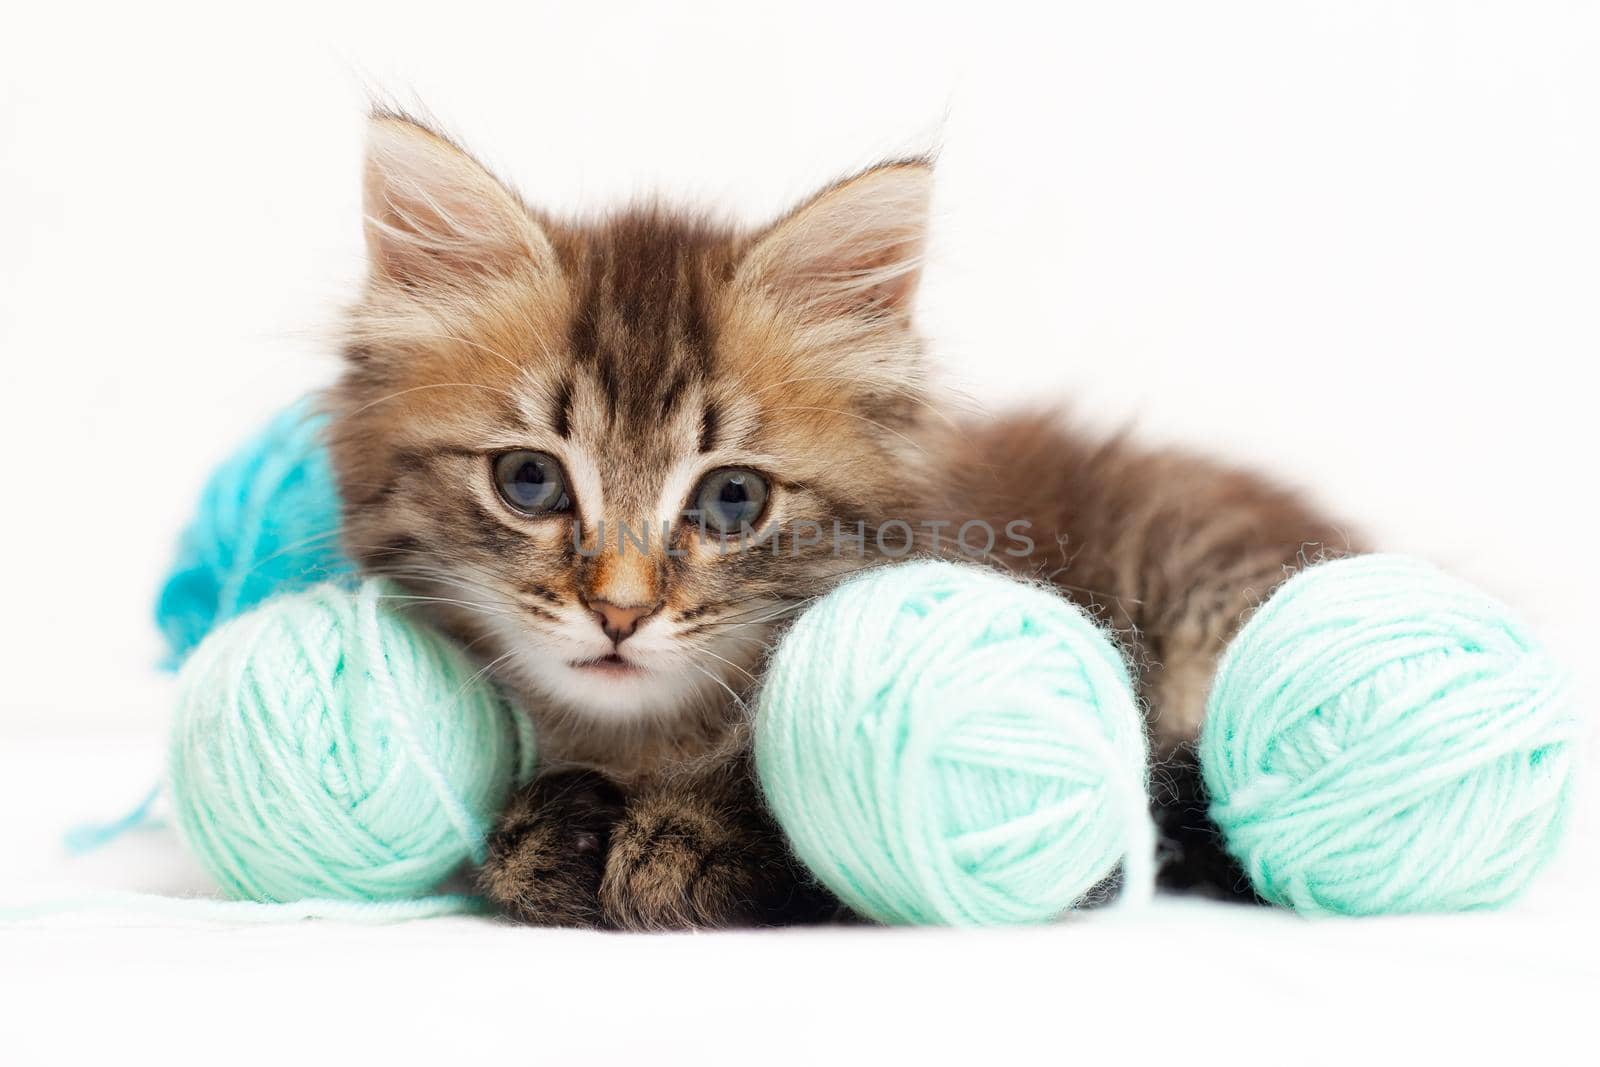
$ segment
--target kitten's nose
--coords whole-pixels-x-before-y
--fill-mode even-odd
[[[635,632],[639,623],[659,609],[660,604],[636,605],[620,605],[604,600],[585,600],[586,606],[595,614],[606,636],[618,645]]]

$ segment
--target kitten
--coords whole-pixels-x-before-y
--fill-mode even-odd
[[[451,140],[403,115],[380,111],[370,122],[364,191],[370,278],[347,320],[346,372],[329,397],[347,548],[367,572],[392,576],[416,606],[465,643],[538,723],[544,772],[510,802],[491,841],[482,886],[509,913],[528,922],[647,929],[794,921],[830,914],[835,903],[800,870],[760,802],[744,749],[746,703],[758,689],[763,655],[787,620],[848,572],[903,553],[909,531],[919,552],[951,552],[933,539],[975,518],[1004,533],[1023,520],[1035,550],[985,553],[994,564],[1052,580],[1122,634],[1134,659],[1156,753],[1170,767],[1162,806],[1176,846],[1188,854],[1172,881],[1235,880],[1213,845],[1186,745],[1196,736],[1215,659],[1245,611],[1309,553],[1345,546],[1344,534],[1285,490],[1189,456],[1084,440],[1053,415],[959,422],[936,395],[910,314],[927,228],[931,167],[925,159],[892,160],[826,188],[770,226],[753,232],[650,206],[579,224],[531,209]]]

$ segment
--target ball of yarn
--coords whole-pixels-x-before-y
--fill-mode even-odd
[[[534,752],[522,717],[503,708],[494,690],[452,642],[394,612],[377,582],[368,581],[355,590],[326,585],[275,598],[220,627],[201,644],[180,672],[178,702],[170,749],[170,789],[181,832],[204,867],[231,897],[270,902],[306,900],[392,901],[425,893],[480,850],[489,821],[497,814],[514,781],[531,773]]]
[[[321,436],[327,420],[303,400],[276,417],[216,470],[203,489],[196,515],[182,535],[175,561],[158,595],[156,619],[168,646],[170,664],[177,665],[216,626],[277,592],[302,587],[351,571],[336,542],[340,518],[339,496]]]
[[[1427,564],[1398,556],[1374,555],[1320,564],[1297,574],[1272,594],[1236,636],[1220,662],[1199,750],[1214,817],[1261,897],[1309,913],[1366,914],[1454,910],[1501,905],[1521,891],[1552,852],[1568,815],[1577,724],[1558,670],[1525,630],[1491,597]]]
[[[848,580],[801,615],[776,651],[764,684],[754,733],[758,773],[768,804],[799,857],[820,880],[860,914],[888,923],[980,925],[1045,921],[1080,902],[1125,863],[1124,881],[1136,897],[1148,892],[1153,838],[1147,809],[1145,732],[1124,662],[1113,644],[1082,612],[1054,593],[973,566],[924,561],[874,569]]]

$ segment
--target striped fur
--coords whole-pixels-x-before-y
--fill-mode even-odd
[[[931,171],[927,160],[892,161],[831,186],[769,227],[753,232],[649,205],[581,223],[536,213],[449,139],[399,114],[378,113],[371,126],[365,188],[370,281],[347,320],[346,372],[329,397],[348,548],[368,572],[392,575],[416,609],[461,638],[538,722],[548,776],[515,801],[494,840],[483,884],[510,912],[530,921],[650,928],[817,917],[828,905],[803,879],[757,800],[743,756],[744,705],[757,686],[764,652],[787,619],[842,576],[879,558],[874,532],[889,520],[1031,521],[1038,553],[997,563],[1055,581],[1124,632],[1140,661],[1159,752],[1177,759],[1195,732],[1214,658],[1244,609],[1305,552],[1343,537],[1288,493],[1185,456],[1147,456],[1122,443],[1092,444],[1049,416],[958,424],[930,384],[910,309],[923,252]],[[764,529],[782,548],[717,546],[682,516],[700,476],[721,466],[758,470],[771,486]],[[538,449],[560,460],[575,504],[571,513],[529,519],[502,503],[491,480],[491,458],[509,449]],[[575,666],[614,650],[590,607],[595,602],[653,607],[622,648],[638,668],[616,677]],[[802,545],[809,530],[831,531],[864,530],[862,550],[839,553],[831,535]],[[619,525],[655,532],[646,550],[622,538]]]

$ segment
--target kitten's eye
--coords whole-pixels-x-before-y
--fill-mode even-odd
[[[568,510],[571,505],[561,467],[553,457],[544,453],[524,450],[505,453],[495,458],[493,468],[495,481],[502,498],[514,509],[528,515],[539,515]]]
[[[745,525],[753,527],[764,511],[768,495],[767,483],[753,471],[736,468],[725,468],[708,473],[696,490],[693,506],[707,530],[722,534],[738,533]]]

